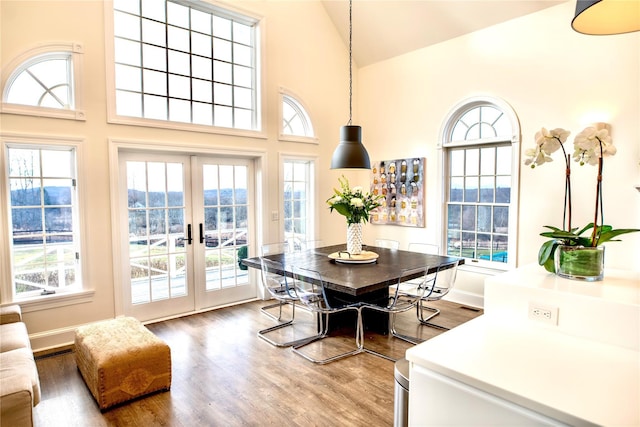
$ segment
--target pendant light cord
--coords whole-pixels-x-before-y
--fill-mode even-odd
[[[348,125],[352,125],[352,0],[349,0],[349,118]]]

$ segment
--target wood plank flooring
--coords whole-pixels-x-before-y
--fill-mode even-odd
[[[170,391],[151,395],[101,413],[77,370],[73,352],[36,358],[42,389],[42,400],[34,410],[35,425],[39,427],[78,426],[86,427],[115,426],[384,426],[393,426],[394,362],[364,352],[326,365],[316,365],[293,353],[290,348],[277,348],[257,337],[257,330],[274,325],[274,321],[259,311],[266,302],[258,301],[148,325],[149,329],[169,344],[172,352],[172,387]],[[442,314],[434,319],[435,323],[452,328],[483,313],[448,301],[439,301],[431,304],[442,309]],[[305,351],[326,356],[355,345],[352,330],[339,330],[326,339],[305,347]],[[366,332],[365,346],[394,358],[401,358],[411,345],[393,337]],[[422,336],[426,340],[439,334],[441,330],[417,325],[415,311],[402,314],[398,324],[399,332]],[[288,339],[313,332],[313,318],[302,310],[296,310],[296,327],[276,334],[276,338]]]

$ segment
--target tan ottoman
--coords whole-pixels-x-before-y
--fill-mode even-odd
[[[157,391],[170,389],[171,381],[171,356],[169,346],[153,334],[136,319],[129,317],[98,322],[78,328],[75,334],[75,352],[77,366],[89,389],[102,411],[114,405]]]

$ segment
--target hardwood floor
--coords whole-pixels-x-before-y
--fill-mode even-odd
[[[266,302],[258,301],[148,325],[149,329],[169,344],[172,352],[172,387],[170,391],[151,395],[101,413],[77,370],[73,352],[36,358],[42,389],[42,400],[34,410],[35,425],[39,427],[52,426],[186,426],[393,426],[394,362],[364,352],[326,365],[316,365],[293,353],[290,348],[277,348],[257,337],[257,330],[273,325],[274,321],[258,310]],[[452,328],[483,313],[445,300],[429,304],[442,309],[442,314],[434,319],[436,323]],[[401,358],[411,345],[395,338],[374,333],[366,333],[365,346],[395,358]],[[322,353],[323,358],[355,344],[351,331],[341,329],[328,338],[305,347],[305,351]],[[402,314],[397,330],[427,339],[443,332],[433,328],[418,326],[414,311]],[[296,328],[290,328],[278,338],[288,339],[313,332],[313,318],[302,310],[296,310]]]

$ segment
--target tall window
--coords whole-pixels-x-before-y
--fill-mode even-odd
[[[451,115],[446,128],[444,147],[444,159],[446,171],[446,254],[472,259],[474,264],[500,268],[515,264],[515,254],[518,163],[519,149],[515,146],[519,141],[519,130],[515,116],[508,105],[487,100],[471,100],[457,108]]]
[[[254,130],[258,128],[256,36],[256,21],[200,2],[162,0],[114,0],[114,35],[116,115],[221,127]]]
[[[310,160],[302,159],[288,159],[284,160],[283,190],[284,204],[283,208],[284,234],[285,241],[302,242],[314,239],[313,190],[314,162]]]
[[[2,95],[2,112],[84,120],[84,115],[80,107],[81,101],[79,85],[81,78],[81,55],[83,51],[82,45],[77,43],[54,43],[40,46],[25,52],[5,66],[10,74],[5,83]]]
[[[73,147],[24,145],[7,145],[8,185],[9,194],[10,228],[13,236],[10,244],[12,267],[12,277],[14,296],[19,298],[36,295],[44,295],[81,288],[81,274],[76,173],[75,149]]]

